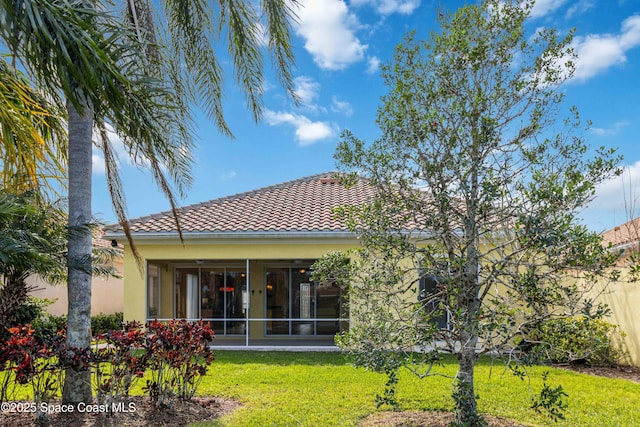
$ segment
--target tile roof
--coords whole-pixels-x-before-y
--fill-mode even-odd
[[[103,249],[109,249],[119,253],[123,252],[122,251],[122,247],[117,247],[119,246],[113,247],[112,244],[112,240],[103,238],[105,231],[101,228],[95,228],[92,233],[93,234],[92,241],[92,246],[95,250],[96,248]]]
[[[182,228],[185,233],[266,232],[306,232],[325,231],[344,232],[348,231],[346,225],[333,217],[332,208],[346,204],[359,205],[368,201],[374,194],[374,189],[362,178],[352,187],[346,188],[341,185],[333,172],[311,176],[251,191],[180,208],[179,213]],[[176,233],[175,221],[170,211],[160,213],[130,220],[131,230],[137,235],[148,233]],[[123,232],[117,225],[109,227],[108,234]]]
[[[106,240],[101,238],[97,238],[93,237],[92,244],[94,248],[112,248],[111,241],[112,240]]]
[[[633,243],[638,243],[640,240],[640,217],[639,217],[606,231],[601,234],[603,242],[606,246],[610,243],[614,246],[618,246]]]

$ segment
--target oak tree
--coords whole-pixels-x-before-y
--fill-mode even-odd
[[[603,275],[615,256],[601,246],[599,237],[580,223],[579,210],[594,198],[596,186],[616,173],[617,156],[607,148],[591,149],[582,138],[582,126],[576,109],[564,106],[561,85],[571,77],[576,65],[570,35],[562,36],[549,27],[528,35],[524,27],[534,2],[485,0],[439,16],[440,30],[422,42],[409,33],[398,46],[392,62],[383,67],[382,74],[389,91],[383,98],[376,118],[382,135],[369,145],[346,130],[335,156],[341,171],[349,177],[365,177],[378,193],[368,206],[341,208],[338,213],[346,218],[363,243],[352,255],[348,264],[339,256],[328,257],[316,265],[317,278],[331,274],[348,284],[351,322],[349,331],[338,337],[339,344],[361,365],[389,373],[392,386],[397,368],[405,366],[422,376],[434,373],[442,351],[453,353],[459,364],[453,387],[457,424],[468,426],[484,425],[478,414],[474,386],[474,366],[480,354],[507,355],[513,360],[522,354],[517,343],[531,329],[548,319],[579,314],[590,316],[603,313],[581,296],[596,276]]]

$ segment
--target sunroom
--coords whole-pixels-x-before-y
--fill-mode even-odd
[[[317,284],[312,281],[310,268],[314,261],[310,259],[280,260],[271,259],[253,260],[147,260],[146,297],[146,320],[179,318],[191,320],[202,320],[208,323],[216,333],[216,340],[222,343],[241,345],[275,343],[292,344],[291,340],[309,343],[332,343],[333,336],[348,327],[348,317],[343,304],[341,289],[335,284]]]
[[[372,189],[364,180],[349,188],[344,188],[330,172],[182,208],[179,213],[182,230],[182,240],[177,232],[172,214],[165,212],[131,220],[130,227],[137,250],[143,260],[141,266],[134,258],[121,229],[116,226],[108,228],[106,237],[125,246],[125,319],[138,321],[178,319],[201,320],[209,323],[216,333],[215,345],[267,346],[272,345],[333,345],[333,337],[348,327],[348,317],[341,289],[334,283],[313,283],[310,268],[315,260],[333,250],[346,250],[357,246],[357,240],[332,213],[332,208],[346,204],[364,204],[372,195]]]

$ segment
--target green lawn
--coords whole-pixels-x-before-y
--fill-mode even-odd
[[[339,353],[230,352],[219,351],[207,377],[203,380],[198,394],[229,397],[239,400],[244,406],[214,425],[229,426],[353,426],[362,418],[375,411],[375,395],[383,390],[385,379],[382,375],[354,368]],[[477,391],[480,395],[479,406],[481,412],[540,426],[552,425],[567,426],[640,426],[640,385],[629,381],[593,377],[557,369],[549,369],[548,383],[552,386],[562,385],[569,395],[566,421],[557,424],[529,409],[534,391],[539,391],[542,385],[541,373],[548,368],[536,368],[531,371],[531,380],[523,381],[504,371],[503,365],[491,365],[490,360],[481,360],[476,371]],[[404,371],[398,387],[399,401],[402,410],[451,410],[451,378],[431,377],[421,380]],[[457,371],[454,358],[447,358],[441,372],[452,375]]]
[[[198,395],[222,396],[239,400],[244,406],[215,423],[203,423],[196,426],[240,426],[244,427],[287,426],[354,426],[363,418],[375,411],[375,395],[384,390],[385,376],[353,367],[338,353],[310,353],[217,351],[215,360],[198,389]],[[640,385],[629,381],[594,377],[563,370],[539,367],[532,369],[530,379],[523,381],[509,373],[499,364],[492,366],[488,359],[483,359],[477,364],[476,374],[477,392],[480,396],[479,407],[481,412],[536,426],[640,426]],[[451,410],[453,403],[450,396],[452,380],[441,375],[420,380],[406,371],[402,371],[398,388],[398,398],[401,410],[426,411]],[[556,423],[530,409],[532,395],[542,387],[541,372],[549,370],[548,383],[553,387],[561,385],[568,394],[566,420]],[[439,372],[453,376],[456,370],[455,359],[448,357]],[[133,394],[141,394],[140,384]],[[27,394],[18,397],[27,400]]]

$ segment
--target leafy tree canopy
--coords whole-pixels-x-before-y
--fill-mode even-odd
[[[479,353],[519,355],[517,340],[545,319],[583,314],[589,316],[603,313],[581,298],[586,287],[605,272],[615,258],[601,246],[599,237],[580,224],[578,213],[594,196],[596,186],[616,173],[619,159],[610,148],[590,149],[585,142],[577,109],[564,107],[561,85],[572,77],[575,57],[570,45],[572,34],[561,36],[549,27],[529,36],[524,27],[534,2],[486,0],[440,16],[441,31],[419,42],[411,32],[396,49],[393,61],[383,67],[383,78],[389,89],[377,114],[381,137],[368,145],[346,130],[335,155],[341,171],[367,178],[379,193],[369,206],[343,208],[337,213],[346,217],[362,241],[362,248],[350,255],[348,272],[343,258],[334,254],[317,264],[316,278],[334,272],[349,285],[351,329],[340,337],[340,345],[362,365],[392,374],[400,366],[407,366],[420,375],[430,375],[442,349],[456,355],[460,364],[453,392],[459,425],[481,425],[473,384],[474,365]]]

